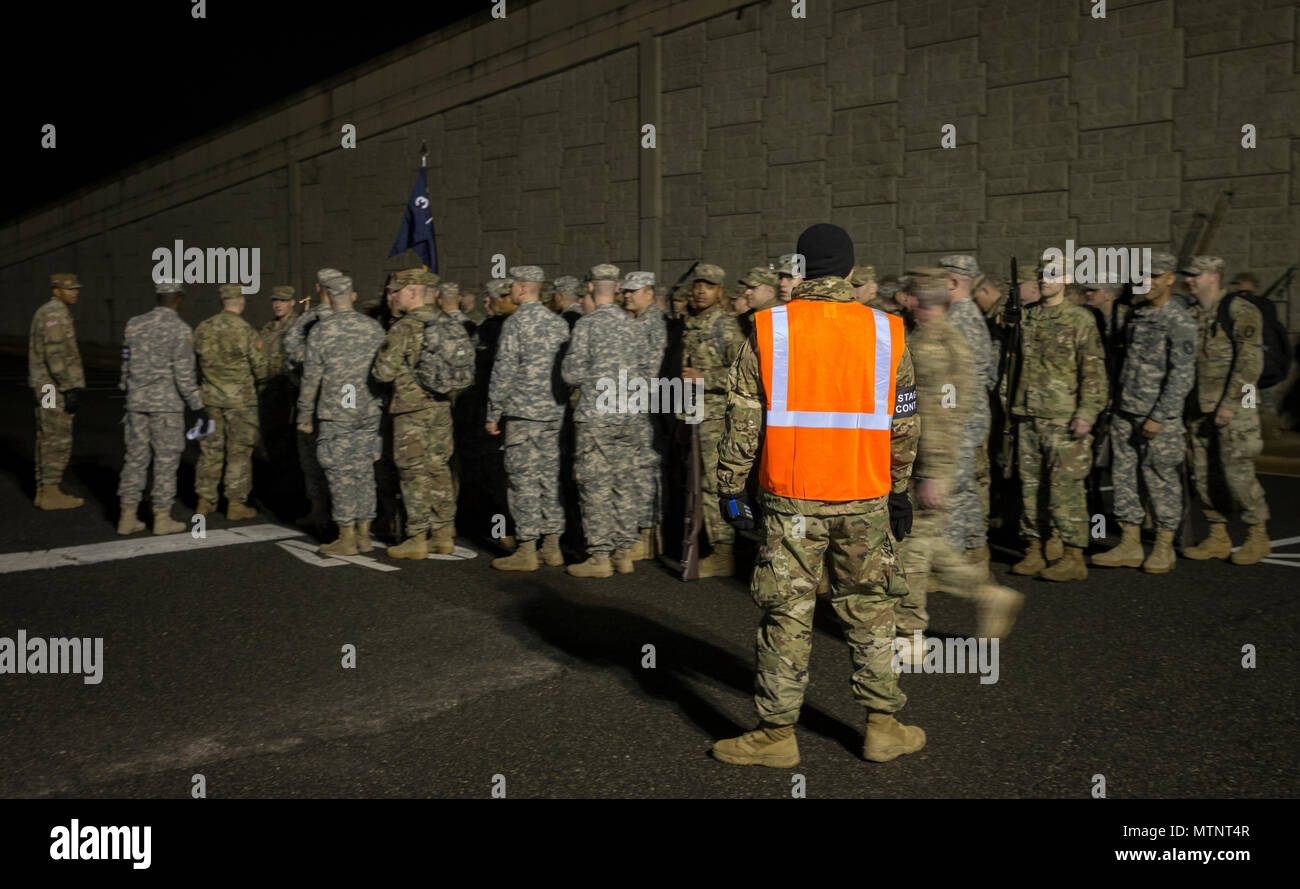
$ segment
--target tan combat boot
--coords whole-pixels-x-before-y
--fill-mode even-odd
[[[1209,535],[1199,543],[1183,550],[1183,556],[1194,560],[1227,559],[1232,555],[1232,545],[1226,529],[1226,524],[1218,523],[1209,525]]]
[[[198,502],[195,509],[195,514],[206,515],[213,513],[217,511],[217,507],[215,503],[204,498],[199,498]]]
[[[613,568],[611,564],[609,555],[604,553],[592,553],[586,561],[568,566],[566,570],[569,575],[577,577],[609,578],[613,573]]]
[[[564,558],[559,545],[560,534],[547,534],[542,537],[541,545],[537,552],[542,564],[552,567],[564,566]]]
[[[1231,555],[1230,561],[1236,565],[1253,565],[1271,553],[1271,547],[1265,524],[1261,523],[1248,526],[1247,536],[1241,547]]]
[[[1067,546],[1062,558],[1047,568],[1040,571],[1039,576],[1044,579],[1060,582],[1087,579],[1087,570],[1082,547]]]
[[[926,744],[926,733],[918,727],[900,724],[890,713],[870,712],[864,738],[863,759],[875,762],[888,762],[904,754],[916,753]]]
[[[124,536],[146,530],[145,524],[139,520],[138,515],[139,503],[130,503],[122,501],[119,522],[117,526],[117,534]]]
[[[1106,568],[1123,567],[1139,568],[1143,566],[1146,555],[1141,543],[1139,525],[1121,522],[1122,539],[1119,545],[1105,552],[1093,556],[1091,560],[1093,565]]]
[[[1049,564],[1063,558],[1065,548],[1062,539],[1058,530],[1053,529],[1051,535],[1044,545],[1043,552],[1044,558]]]
[[[1020,593],[995,583],[984,583],[975,590],[975,598],[977,617],[978,635],[985,638],[1000,638],[1008,635],[1023,604],[1024,596]]]
[[[295,524],[302,526],[319,526],[327,524],[331,519],[325,499],[316,498],[310,500],[311,506],[309,512],[295,520]]]
[[[356,523],[355,537],[358,553],[368,553],[374,550],[374,546],[371,539],[371,520],[361,520]]]
[[[700,559],[698,574],[699,578],[714,577],[729,577],[734,575],[735,569],[732,544],[720,544],[714,546],[713,551],[708,557]]]
[[[654,529],[648,528],[640,530],[640,539],[630,550],[632,561],[647,560],[654,558]]]
[[[402,543],[387,548],[387,555],[392,558],[421,560],[426,558],[428,553],[427,536],[427,531],[421,531],[414,534]]]
[[[758,729],[734,738],[719,740],[712,745],[711,752],[714,757],[723,762],[736,765],[760,765],[778,768],[789,768],[799,765],[799,754],[793,725],[777,726],[760,725]]]
[[[611,562],[615,571],[620,574],[630,574],[634,571],[632,553],[632,549],[616,549],[611,556]]]
[[[455,550],[454,534],[455,530],[453,524],[447,524],[433,531],[429,546],[429,553],[452,554]]]
[[[1142,564],[1142,569],[1145,573],[1158,574],[1171,572],[1174,568],[1176,563],[1176,555],[1173,547],[1174,531],[1159,529],[1156,536],[1156,541],[1151,553]]]
[[[509,553],[513,553],[518,548],[518,544],[514,535],[509,535],[498,539],[498,545]]]
[[[153,535],[158,536],[183,532],[189,527],[184,523],[175,520],[171,517],[170,509],[154,509]]]
[[[238,502],[230,502],[226,514],[227,520],[234,521],[244,520],[256,517],[258,514],[257,510],[246,504]]]
[[[529,540],[520,543],[511,555],[494,559],[491,564],[494,569],[509,571],[535,571],[540,569],[536,548],[536,540]]]
[[[1037,574],[1047,566],[1042,554],[1042,541],[1038,538],[1028,538],[1025,558],[1011,567],[1011,573],[1028,576],[1033,576]]]
[[[83,505],[85,499],[66,494],[61,491],[58,485],[43,485],[38,489],[35,500],[35,505],[44,510],[57,510],[75,508]]]
[[[320,545],[317,551],[325,555],[357,555],[359,552],[356,539],[356,524],[351,524],[339,525],[339,534],[337,539],[330,543]]]

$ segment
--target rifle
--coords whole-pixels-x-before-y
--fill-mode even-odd
[[[1003,478],[1010,479],[1013,475],[1015,463],[1014,457],[1015,443],[1011,407],[1016,394],[1020,368],[1020,351],[1022,338],[1021,317],[1023,308],[1020,300],[1017,261],[1014,255],[1011,259],[1011,274],[1007,303],[1003,311],[1003,350],[1001,354],[999,377],[1005,384],[1005,393],[1003,397],[1003,424],[1000,454]]]
[[[1280,288],[1289,292],[1291,280],[1297,269],[1297,265],[1292,265],[1277,278],[1260,296],[1264,299],[1270,299],[1272,294]]]
[[[699,580],[699,537],[703,522],[701,464],[701,450],[698,424],[691,424],[690,466],[689,485],[685,514],[686,518],[682,547],[682,581]]]
[[[1228,203],[1234,194],[1230,191],[1224,191],[1220,195],[1197,245],[1196,251],[1198,255],[1207,253],[1227,208]]]

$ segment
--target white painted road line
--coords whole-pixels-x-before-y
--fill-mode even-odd
[[[1265,563],[1300,568],[1300,562],[1264,557],[1266,558],[1260,559],[1261,563]]]
[[[6,573],[92,564],[151,555],[190,551],[197,549],[280,540],[303,535],[301,531],[273,524],[262,524],[230,529],[208,530],[204,538],[196,538],[185,532],[157,537],[142,537],[78,546],[23,553],[0,554],[0,573]]]
[[[334,567],[350,564],[385,572],[401,570],[398,566],[384,564],[368,556],[328,556],[320,554],[315,545],[299,540],[293,540],[277,543],[279,547],[289,552],[303,562],[319,567]]]

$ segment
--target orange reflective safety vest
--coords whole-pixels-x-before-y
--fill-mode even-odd
[[[891,491],[891,429],[894,413],[915,413],[915,388],[896,393],[895,381],[905,344],[903,319],[854,302],[798,300],[755,313],[754,320],[766,402],[765,433],[758,479],[766,491],[779,496],[818,501],[842,501],[879,498]]]

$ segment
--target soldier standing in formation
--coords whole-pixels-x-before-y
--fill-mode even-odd
[[[73,437],[73,416],[78,408],[81,392],[85,387],[84,371],[75,333],[73,318],[68,307],[77,303],[82,285],[75,274],[57,273],[50,276],[52,297],[37,310],[31,323],[29,341],[29,384],[36,397],[35,473],[36,477],[35,506],[47,510],[74,508],[84,504],[84,499],[63,493],[60,485],[71,456]]]
[[[181,283],[163,282],[156,284],[157,308],[132,318],[126,323],[119,389],[126,392],[124,425],[125,457],[117,491],[121,509],[117,533],[125,536],[145,529],[137,511],[153,465],[152,499],[155,535],[183,532],[188,526],[171,518],[177,487],[177,472],[186,441],[184,417],[185,405],[197,413],[199,431],[205,430],[210,420],[195,374],[193,334],[178,312],[183,298]]]
[[[349,276],[332,277],[327,287],[333,312],[313,326],[308,336],[302,381],[296,409],[298,431],[316,437],[319,462],[328,481],[332,517],[340,530],[336,540],[318,547],[326,555],[353,555],[372,551],[370,531],[376,510],[376,481],[374,465],[383,452],[379,426],[383,406],[369,371],[385,335],[378,322],[354,309],[356,294]]]
[[[239,284],[223,284],[218,289],[223,311],[200,323],[194,333],[194,349],[198,362],[204,403],[216,425],[214,431],[200,439],[200,455],[195,474],[195,486],[199,501],[196,512],[206,514],[216,511],[219,487],[223,477],[228,506],[226,515],[231,521],[256,517],[257,511],[246,504],[252,488],[252,452],[257,440],[258,426],[256,385],[267,378],[267,364],[261,341],[254,329],[241,317],[245,307],[245,298]]]
[[[517,550],[509,556],[493,560],[492,566],[500,570],[537,571],[540,560],[550,567],[565,564],[558,540],[564,529],[564,510],[560,495],[560,435],[567,395],[556,371],[562,348],[569,339],[569,325],[539,302],[544,273],[538,266],[511,267],[510,300],[517,308],[502,325],[491,374],[486,428],[490,436],[501,435],[504,421],[504,459],[508,485],[508,507],[516,525]],[[592,277],[606,277],[611,266],[595,266]]]
[[[739,282],[746,287],[745,294],[749,308],[736,317],[744,336],[749,336],[753,329],[753,318],[755,313],[778,303],[779,277],[774,270],[761,267],[753,267]]]
[[[284,337],[295,322],[295,289],[290,286],[274,286],[270,301],[273,317],[259,331],[267,361],[267,376],[258,393],[261,436],[267,459],[277,466],[292,462],[292,455],[296,449],[296,434],[292,425],[294,399],[293,386],[288,374],[288,363],[285,358]]]
[[[342,272],[332,268],[322,268],[317,271],[315,287],[318,302],[300,315],[283,336],[283,346],[291,387],[291,399],[296,403],[306,351],[306,339],[312,327],[332,311],[326,287],[329,281],[342,276]],[[329,521],[326,479],[317,457],[316,432],[308,434],[295,430],[296,445],[310,508],[308,513],[298,518],[298,524],[309,527],[320,527]]]
[[[635,449],[631,470],[633,495],[639,539],[632,552],[633,561],[654,558],[656,550],[662,512],[661,481],[661,462],[656,443],[656,417],[648,412],[632,416]],[[662,375],[668,335],[666,319],[655,301],[655,280],[653,272],[635,271],[627,274],[621,285],[625,309],[630,315],[633,329],[638,335],[636,354],[639,363],[637,372],[648,385],[653,385]]]

